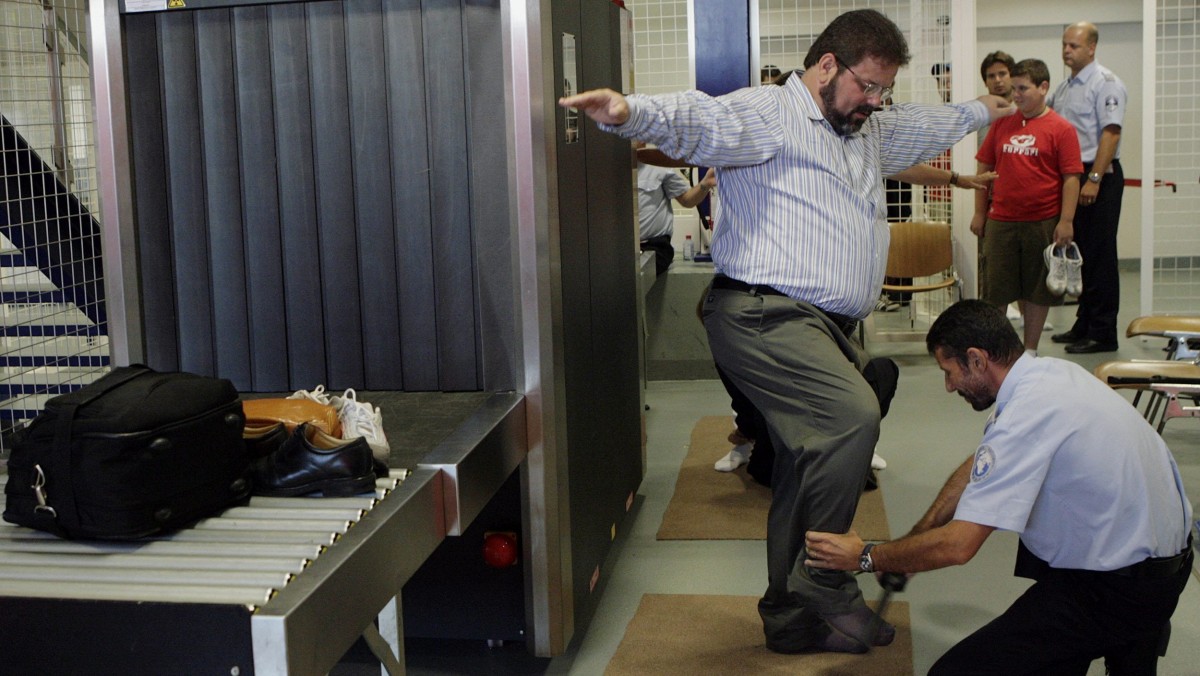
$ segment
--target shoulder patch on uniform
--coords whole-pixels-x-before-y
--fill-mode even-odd
[[[1105,106],[1106,110],[1110,112],[1115,111],[1119,104],[1118,98],[1114,95],[1109,95],[1105,100]]]
[[[995,465],[995,455],[993,451],[987,444],[981,446],[977,449],[971,472],[970,480],[974,483],[984,481],[990,474]]]

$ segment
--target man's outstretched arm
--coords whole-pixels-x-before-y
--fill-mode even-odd
[[[629,107],[624,96],[618,92],[610,89],[598,89],[584,92],[572,96],[559,98],[560,107],[574,108],[582,112],[592,119],[599,123],[613,125],[623,124],[629,117]]]

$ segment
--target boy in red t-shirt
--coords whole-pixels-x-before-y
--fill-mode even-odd
[[[1020,113],[994,122],[976,156],[980,173],[994,170],[998,173],[991,192],[977,190],[975,211],[970,230],[982,239],[984,255],[988,261],[983,300],[1003,308],[1015,300],[1022,301],[1024,312],[1024,346],[1036,352],[1049,307],[1062,304],[1062,298],[1047,290],[1043,252],[1051,242],[1064,247],[1073,241],[1073,222],[1083,169],[1078,138],[1072,125],[1045,105],[1050,86],[1047,64],[1034,58],[1017,62],[1011,73],[1013,100]]]

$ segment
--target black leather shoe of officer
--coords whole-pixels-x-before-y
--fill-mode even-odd
[[[1051,336],[1051,341],[1055,343],[1061,343],[1072,344],[1086,339],[1083,335],[1077,333],[1072,330],[1068,330]]]
[[[338,439],[308,424],[300,424],[283,445],[269,456],[260,459],[254,466],[254,494],[264,496],[296,496],[319,492],[326,496],[350,496],[373,491],[376,479],[372,452],[364,437],[347,440]]]
[[[1117,343],[1103,343],[1090,339],[1085,339],[1067,346],[1064,351],[1071,354],[1085,354],[1117,351],[1118,347]]]

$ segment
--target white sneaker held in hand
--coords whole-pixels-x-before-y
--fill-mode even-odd
[[[1081,269],[1083,261],[1076,242],[1071,242],[1064,250],[1066,282],[1066,293],[1075,296],[1081,295],[1083,290]]]
[[[1068,283],[1067,278],[1067,269],[1068,265],[1064,250],[1051,243],[1044,251],[1044,259],[1048,269],[1046,280],[1047,289],[1056,296],[1061,296],[1066,292]]]

